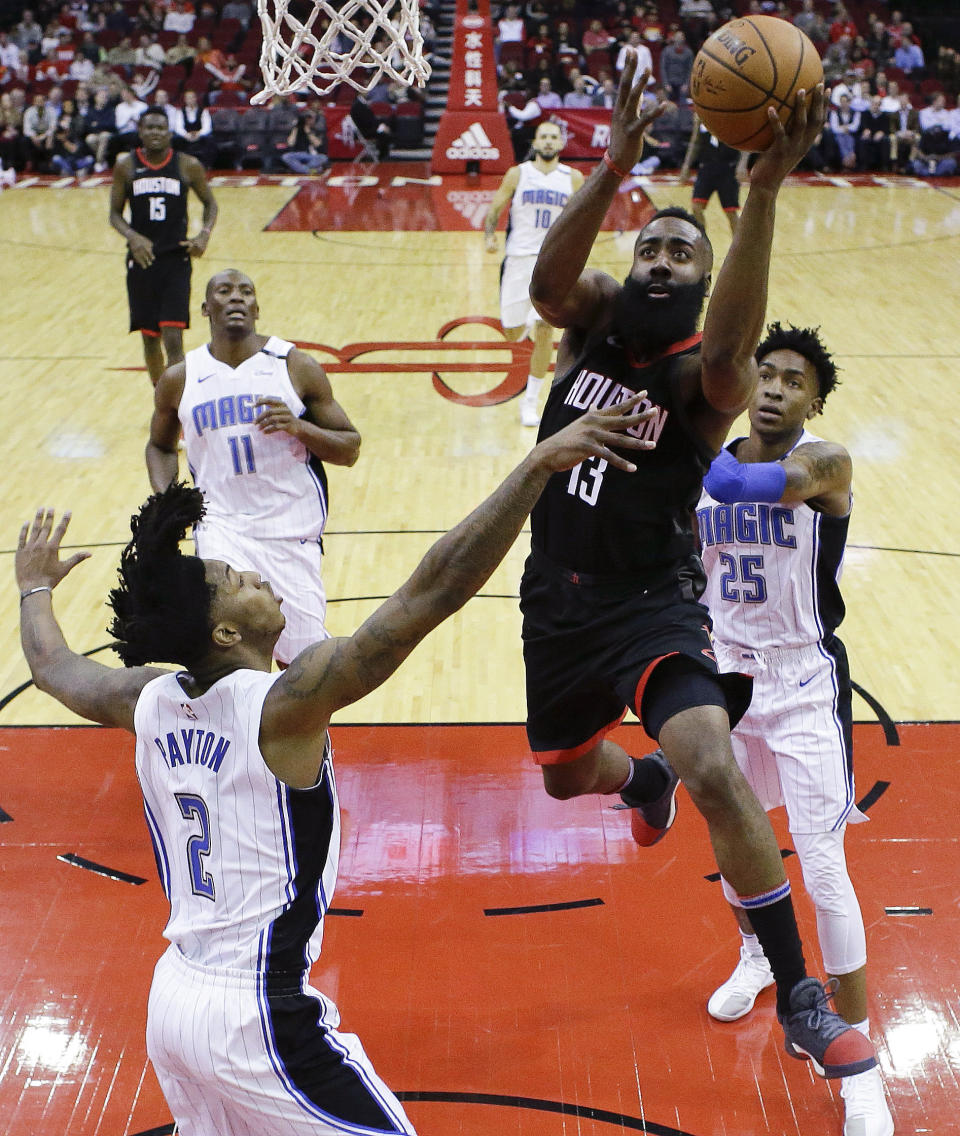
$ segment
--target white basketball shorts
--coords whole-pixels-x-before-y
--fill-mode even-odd
[[[181,1136],[372,1136],[416,1133],[396,1097],[378,1077],[356,1036],[338,1032],[339,1015],[335,1004],[306,983],[268,994],[262,974],[205,967],[187,961],[174,945],[157,962],[149,998],[147,1025],[147,1051]]]
[[[868,820],[855,806],[852,758],[847,742],[849,724],[845,722],[841,686],[848,681],[837,661],[821,644],[760,651],[725,644],[714,638],[714,648],[720,672],[734,671],[751,675],[754,681],[751,705],[732,733],[733,752],[739,765],[765,810],[785,805],[791,833],[833,832],[845,824]]]
[[[274,655],[278,662],[287,664],[306,647],[329,636],[324,626],[326,599],[321,576],[322,552],[318,542],[292,539],[254,539],[214,521],[205,521],[194,530],[197,555],[205,559],[223,560],[237,571],[257,571],[282,600],[281,609],[287,622],[275,648]]]
[[[528,295],[533,272],[537,259],[536,254],[528,256],[506,256],[503,262],[500,285],[500,301],[501,323],[504,329],[522,327],[532,319],[539,319]]]

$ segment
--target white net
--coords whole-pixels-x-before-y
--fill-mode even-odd
[[[275,95],[285,96],[310,90],[323,96],[343,82],[365,95],[385,76],[407,85],[423,86],[430,75],[430,66],[424,58],[417,0],[341,0],[340,4],[321,0],[256,0],[263,32],[260,63],[265,89],[252,97],[251,103],[264,103]],[[292,6],[302,13],[302,18],[288,9]]]

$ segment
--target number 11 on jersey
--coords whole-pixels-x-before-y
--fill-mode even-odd
[[[256,472],[255,462],[251,436],[245,434],[238,436],[228,436],[228,440],[234,473],[238,475]]]

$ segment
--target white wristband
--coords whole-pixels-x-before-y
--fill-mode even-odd
[[[31,595],[42,592],[52,593],[52,588],[49,586],[39,586],[22,592],[21,591],[20,598],[21,606],[25,599]]]

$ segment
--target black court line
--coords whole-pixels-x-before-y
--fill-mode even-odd
[[[497,1107],[503,1107],[550,1113],[598,1121],[620,1129],[645,1133],[649,1136],[696,1136],[691,1133],[644,1119],[590,1106],[576,1105],[565,1102],[500,1094],[420,1091],[399,1091],[395,1095],[401,1102],[474,1104]],[[173,1136],[174,1124],[170,1123],[137,1133],[131,1136]]]
[[[337,908],[329,908],[326,913],[327,916],[354,917],[361,917],[365,912],[361,909]]]
[[[886,781],[878,780],[857,805],[858,809],[865,814],[887,790],[890,786],[890,782]]]
[[[932,915],[932,909],[928,907],[885,907],[885,914],[893,916],[919,916]]]
[[[72,853],[67,853],[56,856],[58,860],[112,879],[138,886],[148,882],[144,878],[102,865]]]
[[[620,1129],[645,1133],[649,1136],[696,1136],[691,1133],[652,1121],[607,1110],[564,1102],[508,1095],[480,1093],[440,1092],[427,1092],[411,1091],[394,1094],[403,1102],[447,1103],[470,1104],[513,1108],[544,1112],[593,1120],[612,1125]]]
[[[589,899],[548,904],[495,908],[485,908],[483,913],[487,916],[495,916],[525,914],[548,912],[600,906],[604,905],[604,901],[600,898]]]
[[[887,746],[900,746],[900,739],[896,726],[890,716],[876,698],[857,683],[851,679],[851,687],[870,707],[876,715],[878,721],[882,727]]]

